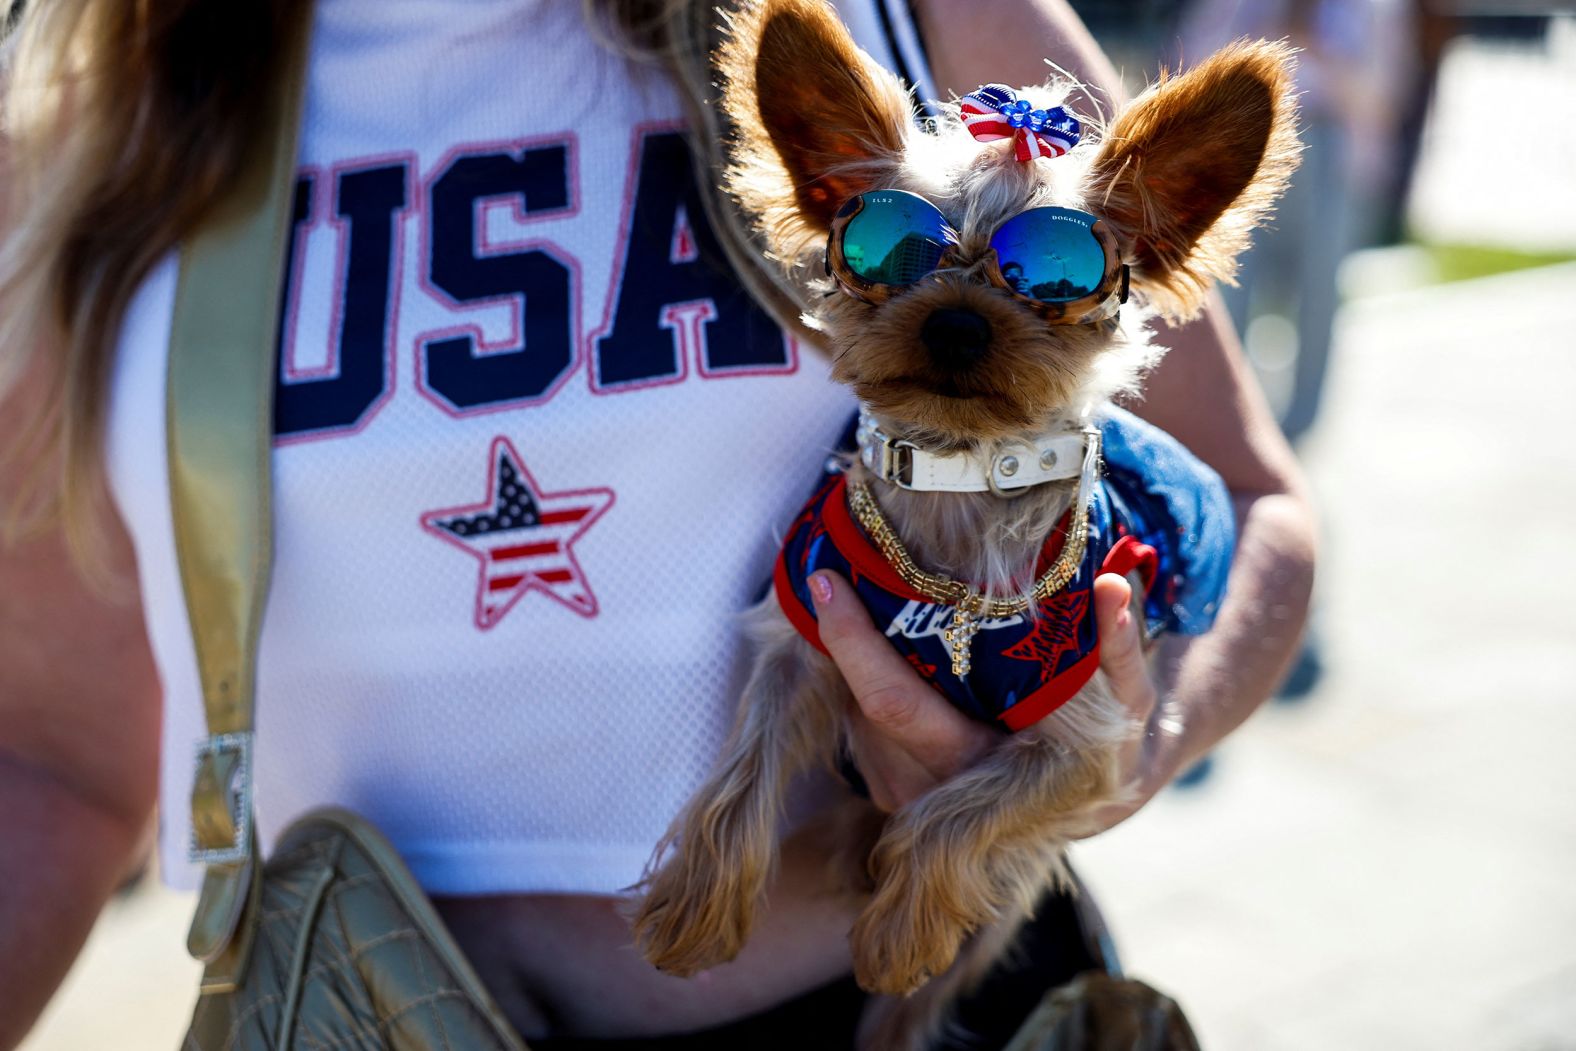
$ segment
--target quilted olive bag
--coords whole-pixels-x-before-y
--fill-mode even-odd
[[[346,811],[320,810],[300,819],[283,835],[260,874],[256,916],[241,919],[255,926],[244,972],[224,986],[204,986],[184,1048],[259,1051],[287,1048],[383,1049],[434,1051],[443,1048],[523,1051],[524,1046],[495,1005],[392,847],[368,822]]]
[[[342,810],[309,813],[284,833],[266,864],[259,863],[251,800],[256,643],[271,564],[270,466],[274,351],[312,4],[307,3],[291,31],[283,85],[243,181],[184,247],[171,333],[168,393],[170,483],[179,565],[194,636],[209,735],[199,747],[192,801],[192,858],[205,866],[202,891],[188,940],[189,950],[206,966],[195,1014],[183,1047],[197,1051],[299,1048],[524,1051],[524,1045],[498,1009],[396,852],[369,822]]]

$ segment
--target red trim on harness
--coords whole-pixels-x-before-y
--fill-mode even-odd
[[[869,579],[882,589],[907,601],[926,603],[931,601],[907,585],[854,521],[847,505],[847,480],[845,476],[839,478],[822,506],[821,516],[828,534],[837,550],[850,564],[851,569]]]
[[[1100,651],[1097,626],[1096,642],[1091,651],[1065,672],[1055,676],[1038,690],[1003,712],[998,719],[1015,733],[1033,725],[1068,701],[1087,684],[1099,667]],[[1158,552],[1151,546],[1142,543],[1132,536],[1125,536],[1118,540],[1102,561],[1100,573],[1115,573],[1124,577],[1135,569],[1140,572],[1146,593],[1154,584],[1158,569]],[[1091,601],[1088,616],[1093,617],[1095,613]]]
[[[932,602],[907,585],[865,535],[848,510],[846,476],[835,480],[821,507],[821,516],[829,538],[855,575],[862,574],[875,585],[903,599],[924,603]],[[1076,695],[1090,680],[1099,667],[1100,652],[1098,638],[1092,650],[1072,666],[999,715],[997,719],[1013,732],[1032,726]],[[821,653],[828,653],[820,639],[818,620],[802,602],[789,579],[786,544],[774,563],[773,580],[778,604],[794,628]],[[1146,593],[1154,584],[1158,568],[1158,551],[1129,535],[1118,540],[1103,560],[1099,573],[1111,572],[1124,576],[1136,569],[1141,573]],[[1059,555],[1073,514],[1070,508],[1043,547],[1037,572],[1042,572]]]
[[[1000,714],[997,718],[1012,731],[1020,731],[1036,723],[1071,699],[1093,676],[1099,665],[1099,647],[1097,642],[1092,651],[1066,671],[1054,677],[1034,692]]]
[[[937,604],[933,600],[921,594],[904,582],[891,564],[868,538],[862,528],[853,518],[847,503],[847,481],[845,475],[835,482],[822,507],[821,515],[828,534],[839,552],[850,564],[851,568],[869,579],[882,589],[904,600],[927,604]],[[1044,544],[1035,571],[1037,576],[1044,573],[1060,554],[1070,525],[1072,512],[1070,507]]]
[[[1153,587],[1158,569],[1158,553],[1155,548],[1138,541],[1136,537],[1129,535],[1119,539],[1108,552],[1100,569],[1100,573],[1114,573],[1125,576],[1136,568],[1140,571],[1146,593]]]
[[[774,568],[774,588],[780,608],[796,630],[820,652],[826,654],[826,649],[820,640],[818,620],[804,606],[793,589],[788,576],[786,561],[786,549],[777,558]]]

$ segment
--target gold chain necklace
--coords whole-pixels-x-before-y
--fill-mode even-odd
[[[971,644],[982,620],[1020,614],[1057,593],[1076,575],[1085,554],[1088,523],[1080,489],[1079,501],[1058,558],[1029,592],[1014,597],[985,600],[978,590],[963,582],[918,568],[864,482],[848,482],[849,509],[905,584],[932,602],[955,607],[951,626],[943,635],[951,647],[952,673],[961,679],[971,670]]]

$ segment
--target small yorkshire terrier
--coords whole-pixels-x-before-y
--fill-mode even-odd
[[[861,1042],[881,1050],[926,1047],[953,1001],[991,969],[1046,890],[1067,877],[1061,855],[1103,806],[1124,799],[1118,753],[1139,732],[1100,673],[1092,585],[1098,572],[1129,575],[1150,632],[1206,630],[1221,596],[1234,533],[1222,483],[1168,436],[1109,405],[1112,396],[1133,394],[1162,351],[1148,341],[1151,320],[1195,315],[1214,279],[1229,279],[1248,233],[1268,212],[1297,162],[1289,49],[1274,43],[1237,44],[1145,92],[1087,142],[1063,81],[1019,93],[995,83],[964,97],[936,127],[917,127],[905,87],[858,49],[829,6],[817,0],[765,0],[737,18],[719,56],[724,105],[738,136],[727,187],[757,223],[772,254],[820,295],[811,322],[862,405],[858,454],[823,486],[791,528],[776,572],[776,594],[750,614],[758,656],[719,767],[675,821],[644,884],[634,932],[649,961],[682,976],[735,957],[746,939],[773,867],[789,780],[812,765],[834,766],[846,743],[850,692],[821,647],[805,578],[822,567],[848,575],[874,619],[920,674],[966,713],[1010,731],[982,762],[884,819],[836,823],[877,833],[849,850],[865,864],[869,898],[850,936],[856,976],[865,989],[888,996],[867,1019]]]

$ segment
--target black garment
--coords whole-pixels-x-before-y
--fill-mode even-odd
[[[1071,894],[1053,892],[1044,899],[1020,937],[1016,951],[984,980],[979,989],[960,1003],[954,1016],[972,1039],[944,1042],[935,1051],[989,1051],[1004,1046],[1047,992],[1088,970],[1107,970]],[[848,975],[766,1011],[729,1024],[690,1034],[654,1038],[603,1040],[560,1038],[530,1040],[531,1051],[834,1051],[853,1051],[853,1038],[866,996]]]

